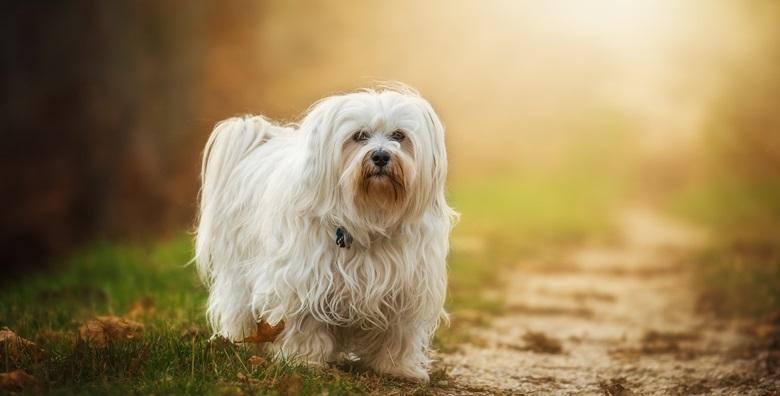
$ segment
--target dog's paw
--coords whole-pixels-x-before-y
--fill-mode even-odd
[[[430,378],[427,370],[421,367],[417,366],[413,366],[409,367],[394,367],[391,369],[384,372],[391,376],[407,380],[426,384],[430,382]]]
[[[424,366],[417,364],[393,364],[393,362],[374,362],[371,366],[376,372],[398,378],[421,383],[427,383],[430,381],[429,374]]]

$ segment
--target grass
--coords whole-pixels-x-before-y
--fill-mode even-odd
[[[682,217],[700,224],[711,230],[711,240],[698,256],[698,269],[697,284],[702,293],[701,308],[716,314],[729,317],[756,317],[780,311],[780,235],[777,231],[780,227],[780,184],[776,181],[753,182],[732,178],[723,178],[693,186],[679,195],[673,203],[673,210]]]
[[[779,237],[771,231],[775,230],[780,220],[780,181],[770,180],[759,182],[752,182],[736,178],[723,177],[715,180],[693,184],[676,197],[671,208],[680,215],[709,227],[714,230],[734,237],[757,238],[762,238],[761,233],[766,237]]]
[[[608,237],[613,231],[610,214],[621,196],[621,186],[614,180],[596,180],[574,173],[564,172],[559,174],[545,175],[506,176],[460,184],[450,198],[451,204],[465,215],[453,235],[483,235],[498,243],[511,244],[512,248],[527,253],[538,252],[539,248],[555,247],[580,243],[587,239]]]
[[[46,351],[43,357],[26,353],[16,360],[8,350],[0,352],[3,371],[22,368],[41,382],[43,389],[34,389],[31,393],[72,394],[321,394],[324,390],[331,394],[369,393],[388,387],[402,387],[416,390],[415,386],[357,371],[319,370],[263,356],[262,363],[254,366],[248,363],[253,349],[224,342],[209,342],[203,310],[206,293],[191,267],[185,266],[191,255],[190,238],[182,237],[144,247],[102,243],[71,259],[65,269],[54,274],[42,274],[4,288],[0,295],[0,326],[7,326],[19,335],[35,342]],[[139,301],[153,302],[153,310],[135,318],[145,325],[141,338],[110,343],[103,348],[73,340],[81,323],[98,315],[126,316]]]
[[[8,350],[0,350],[0,368],[4,371],[21,368],[38,379],[40,387],[26,389],[28,393],[73,394],[268,394],[351,394],[382,393],[400,389],[408,393],[427,394],[437,392],[437,385],[421,386],[379,376],[356,367],[316,369],[262,356],[256,365],[249,364],[253,349],[224,342],[208,342],[208,331],[203,312],[206,294],[192,267],[185,265],[191,257],[191,242],[188,235],[149,244],[98,243],[73,257],[56,272],[34,275],[4,287],[0,292],[0,324],[35,342],[46,351],[43,355],[32,353],[15,356]],[[610,227],[604,198],[610,191],[592,189],[561,178],[527,179],[497,179],[457,185],[451,195],[451,203],[464,215],[453,235],[453,247],[450,259],[450,291],[446,306],[454,315],[453,326],[439,330],[435,340],[436,347],[445,351],[452,350],[468,339],[468,330],[475,322],[461,320],[468,313],[478,312],[480,320],[501,312],[500,269],[512,264],[524,255],[537,254],[541,246],[561,247],[595,235],[607,235]],[[103,348],[74,340],[80,325],[97,315],[130,316],[141,301],[148,307],[134,318],[145,326],[138,338],[110,343]],[[445,374],[438,370],[433,376],[441,380]]]

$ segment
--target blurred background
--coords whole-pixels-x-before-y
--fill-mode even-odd
[[[763,301],[775,301],[780,282],[780,42],[780,4],[772,0],[717,2],[701,0],[486,1],[482,2],[410,1],[113,1],[82,0],[56,3],[19,2],[0,5],[1,82],[3,143],[0,147],[0,197],[4,213],[0,229],[3,271],[17,273],[53,264],[95,240],[151,240],[191,230],[196,206],[200,152],[215,122],[244,112],[293,122],[317,98],[390,80],[410,84],[430,100],[447,126],[451,202],[464,216],[453,238],[454,254],[477,252],[472,261],[485,261],[485,243],[498,243],[522,253],[584,241],[611,239],[611,213],[628,205],[649,205],[710,229],[715,236],[707,254],[714,254],[723,268],[749,274],[737,279],[736,291],[758,278],[770,281]]]
[[[495,385],[524,372],[533,386],[550,394],[549,377],[576,386],[591,373],[596,394],[603,378],[640,376],[650,391],[693,368],[720,381],[740,383],[731,364],[740,355],[765,362],[748,370],[755,374],[780,372],[780,2],[774,0],[488,0],[484,1],[266,0],[75,0],[55,2],[3,2],[0,6],[0,208],[0,358],[4,371],[23,369],[43,384],[33,393],[82,394],[257,394],[255,385],[289,395],[304,388],[313,394],[396,393],[401,385],[356,373],[308,370],[265,359],[255,368],[251,349],[209,342],[210,330],[204,315],[207,291],[190,265],[202,149],[216,121],[250,112],[281,121],[297,121],[308,106],[321,97],[376,85],[377,81],[401,81],[419,90],[433,105],[446,126],[450,167],[447,200],[463,216],[451,235],[447,308],[454,324],[437,330],[433,345],[447,360],[463,350],[489,351],[486,334],[506,334],[491,318],[510,318],[510,344],[495,344],[519,356]],[[668,360],[669,353],[682,354],[677,341],[726,329],[698,321],[703,313],[735,322],[765,318],[739,332],[754,335],[760,348],[710,350],[710,336],[703,354]],[[678,235],[646,226],[662,217],[692,228],[705,241],[694,245]],[[624,361],[614,356],[615,347],[637,343],[648,371],[636,370],[636,353]],[[652,251],[649,268],[640,267],[636,246],[652,246],[654,239],[673,243]],[[96,322],[119,338],[101,346],[88,340]],[[7,347],[14,333],[42,347],[23,353]],[[640,213],[640,234],[626,233],[625,213]],[[707,393],[718,386],[683,386],[678,394]],[[661,337],[673,339],[660,353],[645,344]],[[447,369],[436,368],[434,384],[449,383]],[[495,376],[501,360],[483,359]],[[545,344],[544,353],[529,352],[528,345]],[[551,364],[550,352],[567,362]],[[465,377],[451,370],[454,385]],[[607,337],[617,323],[623,330]]]

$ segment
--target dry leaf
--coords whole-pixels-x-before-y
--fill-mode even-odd
[[[242,342],[249,343],[253,343],[257,344],[275,341],[278,335],[283,331],[285,326],[283,320],[273,326],[262,320],[256,323],[256,328],[249,337],[246,337]]]
[[[84,323],[79,329],[79,335],[80,339],[94,346],[102,347],[111,342],[136,338],[144,327],[142,324],[131,320],[113,316],[100,316]]]
[[[3,327],[0,331],[0,347],[3,351],[7,351],[8,356],[13,360],[17,360],[23,353],[32,353],[39,356],[43,351],[34,343],[17,335],[7,327]]]
[[[13,371],[5,373],[0,373],[0,390],[13,391],[20,391],[38,384],[37,380],[32,376],[28,374],[23,370],[18,369]]]
[[[543,333],[529,331],[522,337],[526,344],[524,349],[537,353],[544,353],[557,354],[562,353],[563,349],[560,341],[549,337]]]
[[[128,311],[127,316],[131,318],[137,318],[143,316],[149,316],[155,313],[154,301],[151,298],[145,297],[131,304],[131,305]]]

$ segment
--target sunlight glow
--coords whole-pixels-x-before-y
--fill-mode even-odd
[[[679,35],[682,28],[679,10],[675,10],[673,4],[665,0],[630,1],[622,0],[594,0],[588,1],[566,0],[554,0],[550,1],[535,2],[531,11],[535,14],[535,18],[540,28],[554,35],[581,43],[589,43],[621,55],[634,57],[645,52],[659,50],[670,45],[670,40]]]

